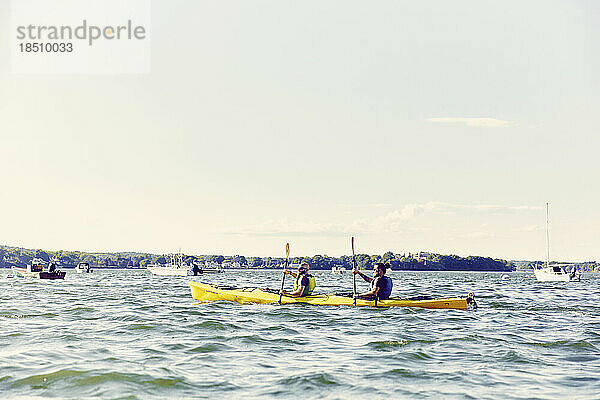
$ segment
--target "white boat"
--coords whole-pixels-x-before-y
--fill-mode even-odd
[[[568,265],[562,264],[556,264],[549,267],[542,267],[534,269],[535,278],[539,281],[550,281],[561,282],[580,281],[580,273],[577,272],[575,268],[573,268],[573,272],[569,273],[565,270]]]
[[[171,254],[169,256],[170,260],[166,265],[154,264],[147,266],[147,268],[152,274],[162,276],[182,276],[193,275],[192,271],[191,266],[183,264],[183,254]]]
[[[347,271],[344,267],[340,266],[333,266],[331,269],[332,273],[337,274],[342,274],[346,272]]]
[[[34,258],[26,267],[12,266],[11,269],[13,273],[14,277],[20,278],[37,279],[63,279],[66,273],[58,270],[57,271],[53,262],[48,271],[44,271],[45,261],[38,258]]]
[[[34,258],[26,267],[12,266],[11,269],[14,275],[18,277],[25,278],[35,279],[39,278],[40,274],[43,270],[45,263],[42,259]]]
[[[543,282],[561,282],[580,281],[580,275],[574,266],[571,273],[566,272],[564,264],[558,264],[550,265],[549,254],[549,230],[548,232],[549,218],[548,203],[546,203],[546,256],[546,264],[538,267],[536,264],[534,267],[534,274],[537,280]]]
[[[81,262],[75,267],[75,271],[78,273],[89,273],[93,272],[93,271],[90,266],[89,263],[85,262]]]

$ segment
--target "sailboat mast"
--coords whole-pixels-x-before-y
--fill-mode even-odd
[[[549,204],[547,201],[546,206],[546,242],[547,262],[546,266],[549,267],[549,220]]]

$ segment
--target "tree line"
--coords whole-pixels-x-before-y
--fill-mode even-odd
[[[144,268],[151,264],[166,264],[169,260],[167,255],[159,255],[147,253],[126,252],[114,253],[89,253],[78,251],[47,251],[39,249],[28,249],[5,246],[0,246],[0,267],[23,266],[29,263],[35,258],[39,258],[47,262],[56,262],[59,266],[72,267],[83,261],[100,268]],[[515,266],[508,261],[477,256],[462,257],[454,255],[445,255],[424,253],[408,254],[397,254],[390,251],[380,255],[357,254],[356,259],[357,267],[361,269],[370,269],[375,262],[390,263],[392,270],[427,271],[515,271]],[[265,268],[280,269],[286,260],[281,257],[247,257],[240,255],[229,256],[217,255],[183,255],[185,264],[202,263],[213,265],[217,264],[225,268]],[[307,261],[313,270],[329,270],[333,267],[342,267],[348,269],[353,267],[352,256],[331,257],[326,255],[316,255],[311,257],[296,257],[290,258],[290,264],[296,265]]]

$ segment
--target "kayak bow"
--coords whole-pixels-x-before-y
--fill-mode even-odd
[[[258,288],[241,288],[221,287],[191,281],[190,284],[192,297],[196,300],[203,302],[223,301],[230,301],[242,304],[278,304],[280,296],[277,292]],[[473,292],[466,297],[460,298],[425,298],[407,299],[393,298],[377,301],[377,307],[414,307],[434,309],[454,309],[465,310],[476,307]],[[354,306],[354,299],[350,296],[345,296],[337,294],[320,294],[294,298],[289,296],[282,296],[280,304],[304,304],[334,306]],[[375,306],[375,300],[356,299],[356,306]]]

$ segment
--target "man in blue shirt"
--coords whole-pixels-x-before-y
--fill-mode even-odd
[[[352,272],[361,276],[366,282],[371,283],[370,291],[358,294],[355,297],[368,300],[384,300],[389,298],[391,294],[393,286],[393,283],[391,279],[385,275],[387,268],[389,268],[389,264],[379,262],[374,265],[373,272],[373,277],[370,277],[356,269]]]

